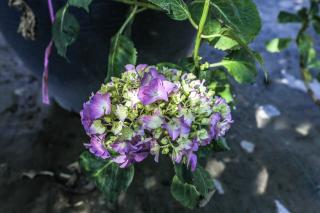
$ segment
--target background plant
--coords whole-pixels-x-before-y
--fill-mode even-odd
[[[314,102],[320,106],[320,99],[313,89],[314,85],[318,85],[320,81],[320,62],[317,58],[317,54],[312,36],[308,30],[312,27],[316,34],[320,35],[320,23],[319,8],[320,0],[310,0],[309,8],[304,7],[295,13],[285,12],[287,11],[281,11],[278,16],[279,23],[284,24],[293,23],[297,23],[301,25],[301,27],[297,33],[295,38],[276,38],[266,43],[266,47],[268,51],[273,53],[282,51],[290,45],[290,43],[295,42],[298,48],[299,54],[299,62],[301,77],[302,78],[310,96],[311,96]]]
[[[119,77],[125,65],[137,63],[138,53],[130,37],[132,23],[136,15],[148,9],[164,12],[175,21],[188,21],[197,31],[194,44],[194,49],[192,57],[182,59],[176,64],[164,62],[160,64],[170,68],[175,68],[193,73],[200,79],[205,79],[208,87],[230,102],[234,101],[229,80],[231,76],[238,83],[250,83],[254,81],[257,74],[256,63],[264,64],[260,55],[249,48],[248,44],[254,40],[261,28],[261,21],[255,4],[250,0],[195,0],[191,1],[175,0],[115,0],[130,6],[126,20],[116,34],[111,38],[111,46],[109,54],[105,81],[109,82],[112,77]],[[134,168],[121,169],[115,164],[109,161],[102,161],[85,152],[80,159],[83,170],[96,184],[99,189],[104,193],[110,202],[114,202],[120,193],[128,188],[133,178]],[[208,173],[201,166],[193,173],[182,166],[176,166],[174,176],[171,187],[171,191],[175,199],[188,208],[193,208],[197,206],[203,206],[213,193],[213,183]],[[63,8],[59,9],[56,15],[52,30],[53,40],[58,53],[67,59],[67,49],[76,39],[80,31],[79,23],[69,10],[70,7],[78,7],[88,11],[92,0],[68,0]],[[200,45],[205,42],[213,48],[224,52],[222,60],[210,61],[204,61],[199,54]],[[225,140],[219,140],[208,150],[204,150],[198,157],[207,157],[209,153],[228,149]]]

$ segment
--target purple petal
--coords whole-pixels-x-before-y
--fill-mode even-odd
[[[112,159],[112,161],[118,164],[122,164],[123,163],[127,160],[127,156],[125,155],[120,155]]]
[[[109,114],[111,111],[111,105],[110,94],[108,93],[103,94],[99,93],[97,93],[91,98],[89,106],[90,110],[90,118],[93,120],[100,118],[105,115]]]
[[[167,93],[168,94],[169,94],[177,90],[177,86],[173,83],[169,81],[165,81],[167,80],[163,81],[163,86],[165,90]]]
[[[172,139],[172,140],[176,140],[179,137],[180,133],[181,130],[179,125],[178,122],[174,121],[167,123],[164,125],[164,127],[167,131],[169,135]]]
[[[180,120],[181,131],[181,135],[188,135],[190,133],[192,121],[190,121],[186,119],[185,119],[184,115],[183,117],[180,117],[179,122]]]
[[[209,133],[211,138],[213,139],[217,138],[218,134],[219,134],[218,125],[218,124],[221,119],[221,115],[218,113],[216,113],[212,115],[210,119],[210,131]]]
[[[133,155],[133,157],[136,162],[140,162],[144,160],[148,155],[150,153],[146,152],[141,152],[143,153],[138,153]]]
[[[197,164],[197,155],[193,153],[190,153],[188,157],[188,161],[187,166],[188,168],[190,164],[191,170],[193,172],[194,172],[196,168]]]
[[[129,143],[125,142],[118,142],[116,143],[111,144],[112,149],[117,152],[121,154],[126,153],[130,151],[130,149],[133,149],[132,145],[131,147]]]
[[[153,103],[159,100],[169,101],[168,100],[168,96],[165,90],[164,89],[162,82],[160,79],[153,79],[149,84],[140,88],[138,93],[138,97],[143,104],[146,105]]]
[[[98,157],[103,158],[101,159],[106,159],[110,157],[110,155],[106,148],[105,148],[103,144],[105,137],[105,135],[103,135],[97,136],[95,135],[91,137],[90,144],[84,144],[86,148],[88,148],[91,153]]]
[[[157,72],[159,71],[154,67],[151,67],[149,70],[150,73],[153,79],[157,78],[164,81],[165,80],[167,79],[161,74]]]
[[[134,71],[135,70],[135,66],[131,64],[127,64],[125,67],[126,71]]]
[[[147,64],[140,64],[136,66],[136,70],[137,72],[145,70],[148,66]]]

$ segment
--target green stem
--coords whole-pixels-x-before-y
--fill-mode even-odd
[[[163,11],[163,10],[155,5],[151,4],[152,3],[140,2],[129,0],[114,0],[114,1],[130,5],[133,5],[146,8],[149,9],[161,11]]]
[[[118,34],[122,34],[126,27],[134,17],[137,11],[138,7],[139,6],[135,5],[130,12],[129,16],[127,18],[121,27],[118,32]]]
[[[220,62],[217,63],[209,64],[209,68],[213,68],[222,66],[226,63]]]
[[[303,55],[300,52],[300,70],[301,76],[303,80],[305,86],[309,95],[313,99],[314,103],[315,103],[320,106],[320,100],[316,98],[315,94],[314,93],[309,84],[310,82],[310,80],[308,76],[311,76],[310,71],[305,63],[305,59]],[[301,28],[298,33],[296,40],[296,42],[298,45],[299,47],[300,40],[308,28],[310,23],[309,19],[308,19],[304,21]]]
[[[210,5],[210,0],[205,0],[205,1],[202,14],[198,28],[198,30],[195,43],[194,52],[193,56],[196,68],[199,68],[199,51],[201,43],[201,37],[208,14]],[[195,74],[198,75],[198,73]]]

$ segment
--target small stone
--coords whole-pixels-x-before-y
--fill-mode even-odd
[[[278,213],[290,213],[290,212],[280,201],[276,200],[275,201],[277,212]]]
[[[312,90],[313,95],[316,100],[320,100],[320,84],[317,80],[313,80],[310,84],[309,82],[310,89]]]
[[[213,178],[217,178],[222,174],[226,167],[224,162],[219,161],[215,159],[210,159],[207,164],[206,167],[206,169]]]
[[[259,106],[256,111],[256,119],[257,127],[260,128],[264,128],[270,121],[273,118],[281,115],[281,113],[275,106],[271,105],[265,105],[263,106]]]
[[[214,184],[217,191],[220,195],[226,194],[225,193],[225,192],[223,188],[222,184],[218,179],[214,179]]]
[[[245,140],[244,140],[240,142],[241,148],[245,150],[246,152],[251,154],[252,153],[254,152],[255,146],[253,143]]]
[[[309,134],[310,130],[312,127],[313,126],[309,123],[303,123],[299,125],[298,125],[295,129],[297,133],[301,134],[303,136],[307,136]]]
[[[255,184],[256,186],[256,193],[257,195],[261,195],[265,194],[268,184],[269,176],[269,175],[268,171],[264,166],[261,171],[258,173]]]

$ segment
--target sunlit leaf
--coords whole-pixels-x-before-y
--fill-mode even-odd
[[[266,48],[269,52],[273,53],[280,52],[284,49],[286,49],[290,44],[292,40],[291,38],[276,38],[271,40],[266,43]]]
[[[242,83],[250,83],[254,81],[256,77],[257,73],[256,66],[254,61],[249,55],[242,51],[234,51],[221,61],[221,65],[223,65],[226,69],[234,78],[237,82]]]
[[[183,0],[147,0],[150,2],[158,6],[167,12],[169,16],[173,19],[181,21],[187,19],[190,15],[189,11],[187,6]]]

